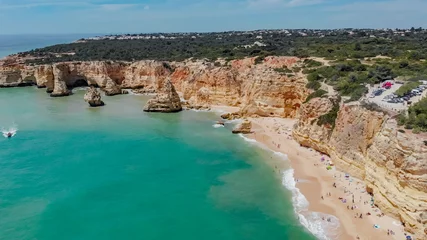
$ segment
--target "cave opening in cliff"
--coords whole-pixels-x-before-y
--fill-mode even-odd
[[[86,81],[88,80],[82,79],[78,79],[70,86],[68,86],[72,88],[81,87],[85,87],[89,86],[88,82]]]

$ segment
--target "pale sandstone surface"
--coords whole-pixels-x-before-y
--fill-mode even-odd
[[[381,113],[369,111],[358,106],[342,106],[335,127],[317,125],[317,118],[326,113],[333,107],[332,101],[325,99],[313,99],[308,104],[303,104],[310,91],[305,88],[306,80],[302,73],[297,73],[293,76],[282,75],[273,68],[291,67],[298,66],[299,59],[294,57],[268,57],[261,63],[256,65],[253,58],[232,61],[216,66],[212,63],[200,60],[177,62],[141,61],[131,63],[127,62],[96,61],[92,62],[70,62],[33,66],[27,66],[22,64],[0,65],[0,86],[6,87],[27,85],[33,83],[40,87],[44,87],[55,96],[63,96],[71,93],[69,88],[83,83],[100,87],[108,95],[121,94],[121,88],[129,88],[142,93],[157,93],[157,103],[161,103],[159,109],[180,109],[177,105],[170,106],[170,100],[177,104],[178,94],[168,95],[159,91],[161,84],[170,79],[171,84],[187,103],[190,108],[203,108],[215,105],[223,105],[239,107],[239,111],[223,115],[229,119],[264,116],[300,118],[292,134],[302,145],[309,146],[328,154],[340,169],[364,180],[375,196],[376,204],[386,211],[401,219],[409,229],[420,235],[426,228],[427,212],[426,188],[427,165],[426,147],[419,136],[398,132],[396,124],[393,120]]]
[[[145,106],[143,110],[147,112],[160,112],[167,113],[178,112],[182,110],[181,100],[173,85],[169,79],[163,81],[163,83],[158,87],[156,96],[148,101]]]
[[[0,86],[17,85],[24,82],[24,77],[28,81],[32,81],[40,88],[46,87],[48,92],[54,91],[54,95],[67,95],[64,86],[71,88],[82,84],[99,86],[108,95],[122,94],[121,88],[135,89],[138,93],[155,93],[158,82],[162,82],[166,79],[170,79],[177,91],[181,93],[184,100],[195,109],[205,108],[210,105],[225,105],[243,107],[248,106],[249,111],[241,113],[245,115],[254,115],[290,117],[295,117],[298,109],[309,93],[305,87],[306,79],[299,73],[289,77],[274,70],[274,68],[286,67],[291,68],[298,64],[299,59],[294,57],[267,57],[263,63],[255,64],[253,58],[232,61],[218,66],[210,62],[200,60],[177,62],[162,62],[149,60],[133,62],[92,61],[88,62],[69,62],[32,66],[25,66],[18,64],[7,66],[0,66]]]
[[[104,102],[101,99],[101,95],[95,87],[91,86],[92,87],[88,88],[84,96],[84,100],[92,107],[104,106]]]
[[[338,114],[334,130],[318,125],[316,119],[331,109],[325,104],[328,100],[324,98],[312,99],[312,100],[301,108],[301,118],[294,128],[293,137],[303,145],[316,149],[329,155],[337,168],[365,181],[368,190],[374,194],[375,203],[381,209],[399,219],[404,223],[407,231],[415,233],[421,239],[425,239],[424,233],[427,226],[427,147],[424,143],[422,136],[399,132],[396,121],[383,113],[368,110],[360,106],[350,106],[342,105]]]
[[[252,132],[252,122],[250,120],[246,119],[245,119],[237,125],[232,131],[232,133],[236,134],[240,133],[244,134],[248,134]]]

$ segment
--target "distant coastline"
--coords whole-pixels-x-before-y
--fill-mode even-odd
[[[16,34],[4,35],[0,34],[0,59],[12,54],[16,54],[20,52],[29,51],[38,48],[42,48],[51,45],[69,43],[76,41],[81,38],[94,36],[97,34]]]

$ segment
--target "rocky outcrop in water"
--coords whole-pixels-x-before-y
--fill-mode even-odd
[[[241,133],[243,134],[247,134],[251,133],[252,125],[251,121],[247,120],[249,119],[245,119],[235,127],[232,131],[232,133],[237,134]]]
[[[155,97],[147,102],[143,110],[147,112],[160,112],[167,113],[178,112],[182,110],[181,100],[173,85],[170,80],[165,80],[162,86],[159,86],[156,97]]]
[[[71,92],[67,87],[66,80],[67,74],[66,70],[67,66],[59,64],[54,66],[53,69],[54,78],[53,83],[54,88],[50,95],[52,97],[60,97],[67,96],[71,94]]]
[[[332,106],[327,98],[316,98],[301,107],[301,117],[293,132],[294,138],[303,145],[313,148],[329,155],[338,169],[364,180],[367,185],[367,190],[374,195],[375,204],[383,211],[392,215],[403,222],[407,231],[414,233],[421,239],[425,237],[424,233],[427,229],[427,147],[424,141],[427,141],[427,135],[416,135],[405,131],[397,126],[396,120],[382,112],[368,110],[358,105],[342,105],[335,123],[335,128],[317,124],[318,118],[331,110]]]
[[[253,58],[242,59],[228,62],[220,61],[216,64],[202,60],[175,62],[163,62],[150,60],[133,62],[96,61],[80,62],[69,62],[32,66],[21,64],[9,64],[0,66],[0,86],[17,86],[23,83],[25,79],[41,88],[46,88],[46,92],[56,92],[52,95],[68,95],[65,86],[69,89],[80,86],[97,86],[108,95],[122,94],[121,88],[131,89],[135,92],[142,93],[155,93],[158,84],[168,79],[173,83],[177,91],[181,93],[189,108],[198,109],[206,109],[213,105],[223,105],[243,107],[250,105],[242,114],[284,117],[296,117],[300,106],[310,92],[305,88],[306,78],[299,72],[286,75],[274,69],[285,67],[291,69],[299,64],[299,59],[294,57],[272,57],[265,57],[265,61],[256,65]]]
[[[91,86],[92,87],[88,88],[84,96],[84,100],[89,103],[90,106],[93,107],[104,106],[104,102],[101,99],[101,95],[97,90],[95,87]]]

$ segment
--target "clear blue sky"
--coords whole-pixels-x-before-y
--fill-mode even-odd
[[[346,27],[365,28],[399,28],[420,27],[427,28],[427,0],[227,0],[105,0],[0,0],[0,34],[43,33],[111,33],[158,32],[213,31],[289,28],[342,28]]]

